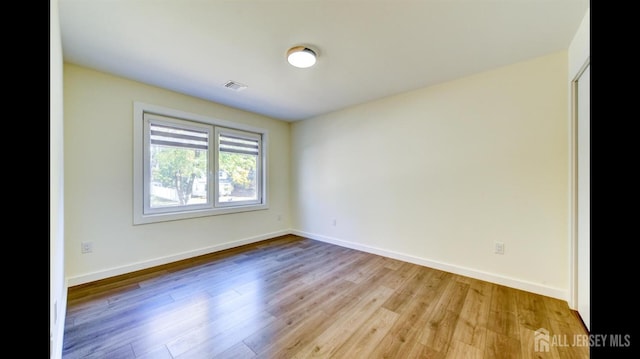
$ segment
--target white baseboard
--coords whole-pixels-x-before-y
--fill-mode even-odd
[[[351,242],[332,237],[312,233],[298,230],[283,230],[266,234],[225,243],[182,253],[105,270],[67,278],[67,287],[91,282],[148,268],[236,247],[289,234],[293,234],[303,237],[391,258],[448,272],[518,289],[567,301],[569,297],[568,290],[547,286],[497,274],[491,273],[414,256],[366,245]]]
[[[492,273],[477,270],[470,268],[449,264],[379,248],[351,242],[335,238],[312,233],[292,229],[291,233],[299,236],[333,244],[403,261],[436,269],[493,283],[534,293],[559,299],[565,301],[568,299],[568,290],[543,285]]]
[[[118,267],[67,278],[67,285],[68,287],[91,282],[111,277],[149,268],[206,254],[208,254],[224,250],[285,235],[292,234],[292,230],[283,230],[266,234],[234,241],[223,243],[191,251],[184,252],[174,255],[154,259],[135,263]]]

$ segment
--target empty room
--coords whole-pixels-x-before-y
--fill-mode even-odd
[[[590,215],[589,176],[590,6],[587,0],[373,1],[206,1],[50,0],[50,358],[586,358],[590,356]],[[630,338],[620,335],[612,344],[626,346]]]

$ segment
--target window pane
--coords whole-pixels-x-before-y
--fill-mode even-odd
[[[256,173],[258,166],[258,156],[254,154],[250,154],[233,152],[228,152],[221,150],[219,154],[219,192],[218,201],[225,203],[237,201],[254,201],[258,200],[257,176]]]
[[[158,208],[199,204],[207,203],[208,195],[207,181],[208,165],[208,132],[182,128],[176,126],[152,123],[150,127],[150,208]]]

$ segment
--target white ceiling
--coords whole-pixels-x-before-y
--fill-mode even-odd
[[[59,9],[64,61],[106,72],[189,95],[287,121],[301,120],[379,98],[431,85],[517,62],[567,49],[589,5],[589,0],[297,0],[286,1],[264,0],[59,0]],[[320,52],[316,66],[306,69],[298,69],[288,64],[284,55],[289,48],[300,44],[312,46]],[[223,87],[229,79],[248,85],[246,90],[238,92]]]

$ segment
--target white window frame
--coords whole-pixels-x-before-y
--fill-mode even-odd
[[[268,209],[267,160],[268,131],[264,129],[214,118],[136,101],[133,106],[133,224],[136,225],[209,216],[252,211]],[[208,191],[208,200],[206,205],[191,205],[153,209],[149,209],[150,173],[144,173],[148,170],[149,156],[147,146],[149,142],[148,134],[145,130],[145,113],[154,115],[149,117],[170,122],[174,121],[182,126],[192,126],[200,130],[204,127],[210,127],[209,146],[209,168],[215,175],[209,172],[210,183],[209,188],[214,188],[214,191]],[[220,132],[227,133],[234,133],[251,138],[259,138],[259,158],[257,172],[258,177],[256,188],[258,195],[256,200],[229,202],[218,202],[218,155],[219,151],[218,138]]]
[[[217,126],[215,129],[215,142],[214,146],[215,150],[215,174],[219,173],[220,169],[219,152],[220,154],[220,143],[219,138],[222,133],[252,140],[258,140],[258,152],[262,154],[262,142],[260,134],[253,132],[240,131],[230,128]],[[257,180],[256,183],[256,191],[258,195],[256,200],[249,200],[230,202],[219,202],[219,186],[215,186],[214,204],[217,208],[238,206],[245,205],[253,205],[260,204],[261,202],[260,194],[263,193],[261,180]],[[258,161],[257,166],[257,174],[262,173],[262,169],[263,167],[261,161]]]
[[[143,181],[144,215],[151,215],[167,213],[172,213],[199,210],[212,209],[213,205],[211,191],[208,191],[206,204],[191,204],[167,207],[152,208],[150,203],[151,183],[151,173],[149,164],[150,158],[150,147],[146,145],[150,143],[150,134],[149,127],[151,123],[163,125],[175,126],[186,129],[205,132],[208,134],[208,162],[207,167],[208,169],[207,178],[211,178],[214,168],[211,149],[214,147],[214,129],[212,125],[191,121],[149,113],[143,113],[144,128],[143,159]]]

